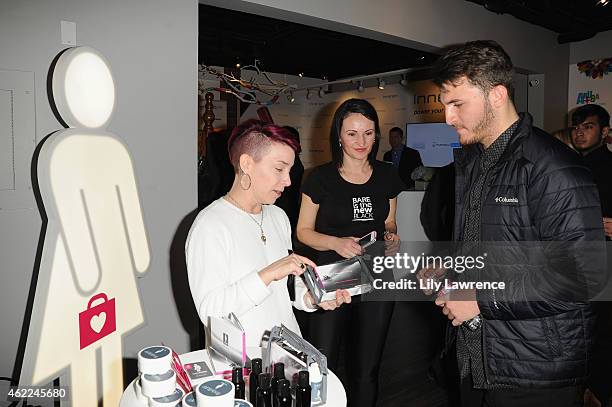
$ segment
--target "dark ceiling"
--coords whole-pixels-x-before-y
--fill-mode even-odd
[[[490,11],[499,14],[509,14],[519,19],[551,30],[559,34],[558,39],[559,44],[584,40],[592,37],[599,32],[607,31],[612,29],[612,0],[466,0],[481,5]]]
[[[302,72],[306,77],[321,78],[325,77],[330,81],[342,78],[386,72],[399,69],[428,66],[436,59],[437,55],[387,43],[327,30],[261,16],[204,5],[199,5],[199,63],[228,67],[233,67],[238,62],[243,66],[251,64],[257,59],[260,67],[269,72],[276,72],[296,75]]]
[[[399,69],[429,66],[436,59],[436,55],[388,43],[266,17],[205,5],[199,5],[199,63],[233,68],[238,62],[243,66],[251,64],[258,60],[260,68],[266,71],[298,75],[302,72],[306,77],[325,78],[331,81],[343,78],[380,73]],[[548,29],[559,34],[559,43],[579,41],[592,37],[598,32],[612,30],[612,0],[465,0],[481,5],[490,11],[499,14],[509,14],[519,19]]]

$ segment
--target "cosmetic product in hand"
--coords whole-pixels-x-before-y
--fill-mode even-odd
[[[251,372],[249,376],[249,401],[255,406],[257,405],[256,398],[256,393],[259,383],[259,376],[262,372],[262,358],[254,358],[251,362]]]
[[[296,388],[296,403],[295,407],[310,407],[311,403],[311,388],[309,384],[309,375],[308,371],[300,371],[298,378],[298,384]]]
[[[320,392],[322,383],[322,377],[318,363],[314,362],[309,366],[308,370],[311,389],[311,402],[314,404],[321,402],[321,396]]]
[[[277,407],[278,404],[277,399],[279,393],[278,384],[279,380],[285,378],[284,373],[284,364],[279,362],[279,363],[274,364],[273,373],[274,373],[271,379],[271,385],[273,401],[273,407]]]
[[[283,378],[278,381],[278,395],[276,400],[278,407],[292,407],[292,399],[291,395],[290,382],[286,379]]]
[[[242,368],[238,367],[234,367],[232,371],[232,382],[235,388],[235,399],[245,399],[245,386],[244,379],[242,375]]]
[[[261,373],[259,376],[259,386],[257,390],[256,404],[255,407],[272,407],[272,396],[270,384],[270,375],[266,373]]]

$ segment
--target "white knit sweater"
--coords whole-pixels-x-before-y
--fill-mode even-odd
[[[186,254],[189,283],[195,305],[201,320],[206,324],[209,316],[227,316],[231,311],[238,317],[246,332],[247,346],[259,346],[263,332],[277,325],[283,324],[296,333],[301,334],[293,313],[287,289],[287,279],[272,282],[267,287],[258,274],[260,270],[275,261],[287,255],[292,246],[290,224],[283,210],[273,205],[264,205],[263,230],[266,237],[266,244],[262,243],[260,228],[254,220],[261,221],[260,214],[250,215],[221,198],[212,203],[200,212],[190,230],[186,245]],[[303,297],[307,290],[300,278],[296,278],[296,308],[311,311],[304,303]]]

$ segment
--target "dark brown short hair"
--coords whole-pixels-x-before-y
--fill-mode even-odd
[[[495,86],[500,85],[506,87],[511,100],[514,96],[514,87],[513,83],[514,71],[513,65],[509,56],[497,42],[488,40],[480,40],[451,46],[445,49],[444,52],[432,67],[433,81],[440,87],[448,83],[456,85],[463,77],[467,78],[471,84],[479,88],[486,94]]]

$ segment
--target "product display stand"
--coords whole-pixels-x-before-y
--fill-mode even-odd
[[[343,385],[338,378],[332,371],[328,371],[327,403],[324,405],[332,407],[346,407],[347,402],[346,395]],[[147,398],[140,393],[140,387],[137,382],[139,378],[135,378],[124,391],[120,403],[119,407],[148,407],[148,403]],[[181,363],[183,364],[206,360],[207,356],[205,350],[200,350],[180,355]],[[256,358],[261,357],[261,348],[248,348],[247,352],[250,358]]]

